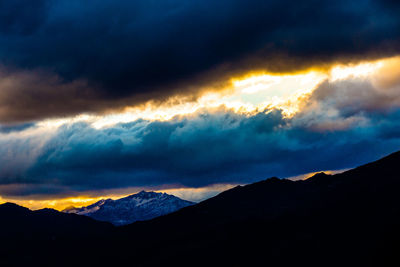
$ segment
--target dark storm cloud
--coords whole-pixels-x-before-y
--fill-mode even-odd
[[[39,79],[29,84],[9,83],[9,92],[17,92],[8,95],[7,101],[0,99],[0,120],[11,122],[74,114],[85,111],[94,112],[139,103],[151,99],[162,100],[174,94],[183,94],[195,96],[202,85],[223,82],[225,78],[248,70],[263,69],[274,71],[289,71],[339,60],[346,61],[357,58],[376,57],[398,53],[400,24],[399,5],[396,1],[321,1],[311,0],[296,2],[286,0],[252,1],[229,0],[215,1],[154,0],[150,1],[94,0],[83,1],[73,0],[10,1],[2,0],[0,4],[0,63],[14,77],[31,70]]]
[[[129,103],[128,99],[123,98],[112,101],[108,101],[92,88],[88,84],[86,80],[74,80],[66,83],[61,77],[44,71],[10,71],[0,67],[0,122],[10,125],[5,127],[11,127],[16,124],[25,124],[39,118],[51,118],[74,114],[74,111],[99,112],[106,112],[111,109],[116,109]]]
[[[13,158],[15,165],[13,171],[2,172],[0,192],[3,197],[20,195],[64,193],[128,187],[163,186],[177,184],[193,187],[199,187],[216,183],[247,183],[274,176],[286,177],[321,170],[349,168],[378,158],[400,148],[400,111],[393,111],[388,114],[376,112],[364,115],[368,123],[362,125],[352,124],[338,130],[315,131],[300,118],[284,119],[279,111],[274,111],[267,114],[260,113],[250,117],[239,115],[224,109],[211,112],[200,112],[190,117],[183,117],[163,122],[150,122],[141,120],[126,124],[119,124],[110,128],[96,129],[85,123],[76,123],[63,126],[38,148],[33,160],[29,157]],[[19,156],[34,149],[25,146],[30,143],[24,139],[23,145],[0,149],[18,150]],[[325,120],[322,118],[316,117],[308,121]],[[7,157],[3,155],[2,162],[6,162]],[[22,164],[28,160],[31,164]],[[27,166],[24,170],[21,166]]]
[[[17,0],[13,1],[5,0],[0,0],[0,33],[14,35],[12,34],[26,35],[31,34],[45,21],[46,15],[46,11],[48,7],[48,0],[39,0],[35,1],[25,0]]]

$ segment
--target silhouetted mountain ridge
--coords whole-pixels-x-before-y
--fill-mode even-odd
[[[400,152],[396,152],[382,159],[339,174],[331,175],[319,173],[306,180],[292,181],[275,177],[249,185],[236,187],[195,205],[186,207],[170,214],[120,227],[103,227],[93,236],[74,234],[67,239],[45,240],[38,243],[36,250],[31,251],[23,250],[29,257],[18,258],[19,249],[9,250],[1,260],[18,259],[17,266],[32,262],[40,262],[43,245],[51,252],[48,261],[57,259],[66,252],[71,252],[70,244],[74,244],[74,250],[85,251],[72,258],[67,258],[63,263],[67,265],[120,266],[128,263],[138,266],[158,266],[168,264],[179,266],[263,266],[400,266],[398,257],[400,234],[400,177],[398,167],[400,163]],[[18,221],[22,213],[27,212],[26,222],[32,221],[32,213],[40,217],[45,225],[49,225],[49,218],[60,218],[75,221],[75,217],[59,217],[56,211],[45,211],[45,216],[40,212],[34,212],[6,204],[16,215],[8,214]],[[26,234],[28,230],[20,225],[7,225],[16,229],[20,235]],[[92,220],[84,222],[88,225],[101,223]],[[0,207],[0,218],[4,218],[4,207]],[[76,233],[83,233],[86,228],[82,226]],[[66,216],[83,217],[78,215],[64,214]],[[66,227],[61,223],[54,228]],[[0,219],[0,224],[4,227],[4,221]]]
[[[400,177],[398,167],[400,163],[400,152],[396,152],[378,161],[336,175],[317,174],[307,180],[295,181],[279,179],[275,177],[249,185],[233,188],[194,206],[185,208],[175,213],[146,222],[134,224],[123,228],[122,233],[129,232],[132,237],[151,232],[159,239],[167,241],[174,240],[175,248],[191,255],[189,247],[207,247],[207,253],[218,258],[212,251],[221,251],[220,245],[210,245],[216,242],[228,247],[222,251],[228,251],[233,255],[241,255],[241,260],[257,262],[264,253],[255,244],[261,240],[265,242],[264,247],[267,248],[270,262],[278,263],[282,257],[280,264],[295,264],[295,259],[307,261],[302,256],[308,255],[308,249],[300,249],[306,247],[318,254],[313,256],[314,261],[308,263],[318,266],[317,262],[321,260],[326,265],[336,265],[349,256],[348,266],[368,266],[378,259],[383,249],[392,237],[399,235],[400,217],[399,203]],[[330,258],[333,251],[340,251],[340,257],[334,256],[331,262],[324,262],[323,258]],[[284,255],[287,250],[296,253],[292,261]],[[245,266],[249,264],[236,259],[232,264]],[[252,254],[259,251],[258,258]],[[362,256],[365,251],[369,251],[364,258]],[[243,250],[236,250],[241,246]],[[278,245],[284,242],[285,246]],[[164,232],[165,227],[169,232]],[[392,255],[385,258],[390,259]],[[378,263],[383,266],[383,262]]]

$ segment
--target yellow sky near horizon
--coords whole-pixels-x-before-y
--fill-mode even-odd
[[[0,195],[0,204],[11,202],[28,208],[34,210],[45,208],[55,209],[61,211],[70,207],[81,207],[90,205],[102,199],[118,199],[137,193],[142,190],[166,193],[171,194],[183,199],[195,202],[199,202],[205,199],[213,196],[221,192],[237,186],[237,184],[216,184],[199,188],[191,188],[183,187],[169,188],[160,190],[156,189],[134,188],[127,188],[108,190],[96,194],[96,192],[86,192],[79,196],[67,197],[58,197],[53,196],[46,199],[36,199],[33,197],[25,199],[11,198],[2,198]]]

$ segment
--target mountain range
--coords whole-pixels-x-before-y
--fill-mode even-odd
[[[86,207],[79,208],[71,207],[64,210],[67,213],[73,213],[81,215],[85,215],[100,221],[106,221],[118,226],[132,223],[136,221],[142,221],[152,219],[178,210],[196,203],[185,200],[183,200],[175,196],[163,193],[141,191],[139,193],[115,200],[109,199],[104,199]]]
[[[0,205],[0,238],[3,244],[0,251],[0,266],[50,265],[55,266],[200,266],[387,266],[399,266],[400,236],[400,151],[382,159],[339,174],[331,175],[319,173],[306,180],[294,181],[274,177],[252,184],[233,188],[205,201],[147,221],[137,221],[131,224],[117,227],[109,223],[96,221],[89,217],[49,210],[33,211],[11,203]]]

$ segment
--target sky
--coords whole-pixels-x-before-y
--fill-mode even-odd
[[[282,178],[303,177],[316,172],[345,170],[377,159],[400,149],[400,2],[391,0],[320,1],[254,0],[189,1],[179,0],[86,0],[0,0],[0,202],[12,201],[34,209],[45,207],[61,209],[71,205],[82,206],[103,198],[118,198],[144,189],[171,193],[188,200],[199,201],[239,184],[247,184],[274,176]]]

